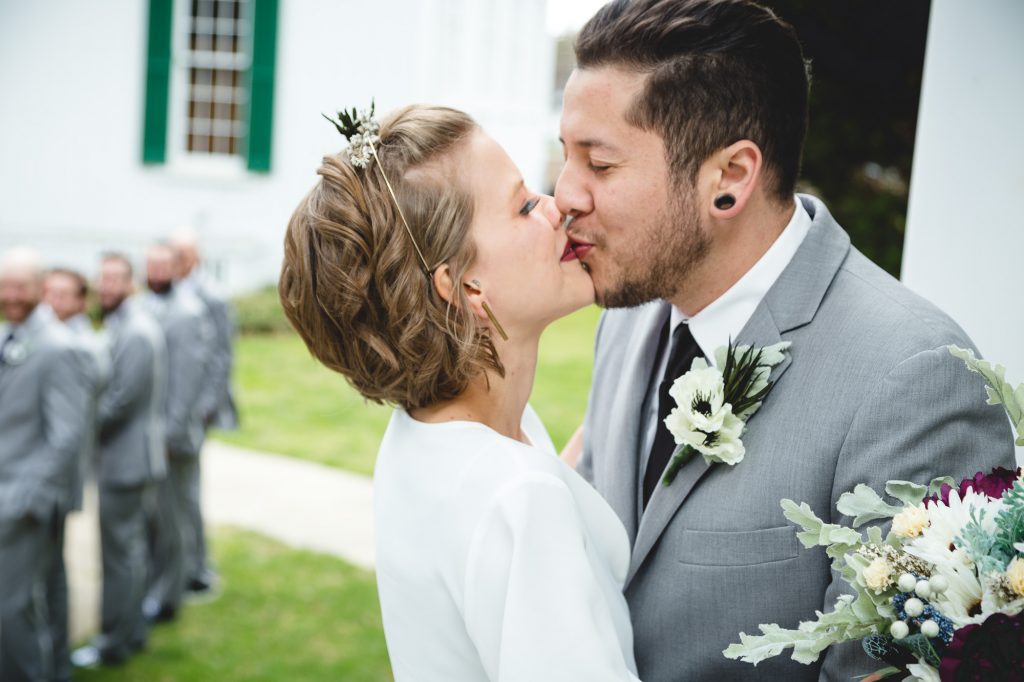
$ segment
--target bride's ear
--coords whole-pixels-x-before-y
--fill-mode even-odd
[[[434,286],[441,298],[451,305],[458,306],[459,302],[450,270],[447,264],[441,264],[434,272],[432,277]],[[474,315],[480,320],[488,319],[485,310],[485,299],[482,290],[476,280],[461,283],[465,294]]]
[[[448,265],[443,263],[436,268],[433,273],[432,278],[434,286],[441,298],[450,304],[456,304],[454,293],[454,287]]]

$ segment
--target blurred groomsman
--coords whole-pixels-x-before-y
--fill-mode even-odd
[[[196,235],[189,232],[180,232],[173,237],[170,243],[175,253],[175,287],[191,292],[203,303],[214,334],[211,352],[209,377],[203,400],[203,420],[207,428],[235,429],[239,423],[231,384],[234,330],[233,314],[227,302],[202,280],[199,270],[201,259]],[[194,565],[186,567],[186,590],[195,593],[207,593],[212,589],[214,576],[208,565],[204,527],[201,508],[197,503],[192,509],[191,528],[196,549]],[[195,500],[202,499],[198,488],[191,493]]]
[[[78,666],[91,666],[99,663],[118,664],[144,646],[148,632],[142,609],[147,586],[148,554],[145,503],[153,495],[155,482],[166,477],[166,457],[164,430],[165,387],[167,379],[167,359],[163,334],[158,324],[131,296],[133,289],[131,261],[119,254],[108,254],[102,258],[97,290],[114,368],[98,406],[99,441],[96,474],[99,490],[100,529],[103,573],[101,617],[101,631],[91,644],[75,651],[71,659]]]
[[[0,306],[7,321],[0,329],[0,558],[0,680],[7,682],[46,682],[55,679],[53,649],[49,627],[46,583],[54,552],[59,551],[59,522],[68,510],[72,473],[80,453],[90,397],[88,383],[82,379],[88,364],[66,329],[56,321],[49,307],[41,304],[43,273],[37,256],[31,250],[14,249],[0,259]]]
[[[82,438],[80,454],[70,473],[66,502],[69,511],[81,511],[83,489],[87,469],[93,462],[96,444],[96,402],[110,374],[110,358],[104,343],[99,339],[86,312],[88,285],[86,279],[78,272],[59,268],[50,270],[44,278],[43,300],[71,333],[86,362],[86,371],[83,376],[90,398],[85,431]],[[53,554],[48,580],[48,596],[49,618],[55,665],[55,680],[70,680],[71,674],[68,634],[68,587],[63,553],[65,521],[63,515],[58,521],[58,543]]]
[[[141,300],[163,329],[168,357],[168,374],[165,428],[168,463],[168,477],[158,485],[156,513],[151,524],[153,539],[153,573],[145,608],[148,617],[158,621],[174,619],[187,583],[186,569],[197,565],[197,548],[191,519],[199,517],[199,456],[205,436],[204,413],[204,394],[209,371],[213,332],[201,301],[189,291],[174,286],[174,252],[167,244],[156,244],[147,251],[147,282],[149,289]]]

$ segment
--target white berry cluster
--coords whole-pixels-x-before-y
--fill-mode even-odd
[[[948,581],[941,575],[934,576],[929,579],[920,579],[909,573],[904,573],[897,579],[897,588],[904,593],[917,595],[907,599],[904,604],[903,609],[909,620],[920,618],[925,611],[926,606],[924,601],[947,590],[949,586]],[[920,631],[925,637],[932,638],[937,637],[940,632],[940,624],[932,619],[926,619],[919,624]],[[891,623],[890,634],[894,639],[899,640],[906,638],[910,633],[910,625],[902,620]]]

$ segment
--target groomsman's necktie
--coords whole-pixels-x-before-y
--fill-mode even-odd
[[[658,392],[658,414],[654,439],[648,459],[643,484],[643,504],[645,509],[676,447],[673,437],[664,424],[664,420],[675,406],[669,392],[674,380],[690,369],[694,359],[703,355],[686,322],[680,322],[673,331],[669,359]],[[670,321],[667,320],[663,334],[667,334]]]

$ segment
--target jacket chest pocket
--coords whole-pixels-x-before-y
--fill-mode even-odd
[[[784,561],[797,557],[801,550],[796,535],[796,529],[790,526],[783,526],[765,529],[740,531],[709,531],[684,529],[676,532],[677,550],[677,560],[683,564],[705,566],[747,566]]]

